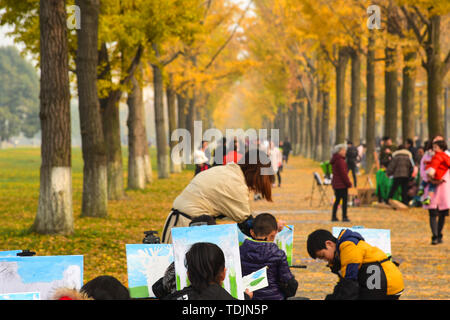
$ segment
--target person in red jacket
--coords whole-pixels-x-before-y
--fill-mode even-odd
[[[348,176],[348,170],[347,165],[345,160],[346,148],[346,144],[340,144],[335,147],[334,153],[330,162],[332,166],[332,186],[334,190],[335,196],[335,201],[333,205],[332,214],[332,221],[339,221],[337,217],[337,213],[338,205],[342,199],[342,221],[348,222],[349,221],[347,214],[348,188],[353,187]]]
[[[450,167],[450,156],[445,152],[447,149],[447,145],[445,141],[440,140],[433,142],[433,147],[434,155],[431,160],[429,164],[425,167],[427,175],[437,183],[427,182],[422,182],[422,186],[429,185],[428,194],[427,198],[422,201],[422,203],[428,205],[434,195],[438,183],[441,183],[444,176]]]

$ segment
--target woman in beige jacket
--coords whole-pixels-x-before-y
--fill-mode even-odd
[[[252,216],[250,206],[250,192],[260,193],[264,199],[271,202],[271,185],[274,177],[270,161],[265,153],[258,151],[255,155],[255,150],[251,150],[237,163],[232,162],[225,165],[213,167],[196,175],[190,183],[174,201],[172,210],[167,218],[163,229],[162,238],[163,243],[172,243],[171,227],[187,227],[192,219],[201,215],[209,215],[215,218],[227,217],[236,222],[244,233],[248,232],[251,225]],[[249,163],[256,158],[255,164]]]

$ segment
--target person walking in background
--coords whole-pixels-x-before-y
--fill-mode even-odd
[[[365,143],[361,142],[361,144],[357,147],[359,160],[357,163],[357,171],[359,175],[360,173],[360,167],[366,168],[366,155],[367,147]]]
[[[208,142],[206,141],[202,141],[201,148],[194,151],[194,155],[195,173],[194,175],[198,175],[197,174],[210,168],[210,164],[209,163],[210,159],[206,156],[205,151],[206,151],[208,146]]]
[[[392,140],[391,138],[386,136],[382,138],[382,141],[380,149],[379,160],[379,164],[383,163],[387,164],[392,160],[393,156],[393,151],[394,153],[397,149],[395,145],[393,145]]]
[[[288,161],[289,155],[292,149],[292,147],[288,139],[285,139],[283,142],[282,147],[283,153],[282,151],[283,159],[287,165]]]
[[[443,236],[442,232],[444,228],[445,218],[449,215],[450,205],[450,170],[447,170],[442,179],[442,183],[437,185],[434,196],[430,200],[429,204],[422,207],[429,211],[429,223],[432,235],[432,245],[436,245],[443,242]],[[431,161],[432,157],[431,148],[432,144],[430,143],[426,149],[427,149],[421,161],[421,177],[428,182],[432,180],[425,171],[425,164],[427,161]],[[438,135],[432,140],[433,142],[440,141],[445,141],[442,136]],[[427,185],[424,195],[426,196],[429,188]],[[446,150],[447,155],[450,155],[450,151]]]
[[[224,157],[227,153],[227,141],[226,137],[223,137],[221,141],[219,139],[219,141],[215,149],[214,148],[214,152],[213,159],[214,157],[213,166],[215,166],[223,165],[223,159]]]
[[[429,204],[431,199],[434,195],[438,183],[441,183],[442,178],[449,169],[450,165],[450,156],[445,153],[447,149],[447,145],[444,140],[439,140],[432,143],[433,155],[429,162],[428,160],[424,169],[431,181],[428,182],[424,180],[422,181],[421,186],[422,191],[427,186],[429,186],[428,190],[428,194],[426,198],[421,200],[423,204]]]
[[[420,159],[419,161],[418,158],[417,148],[414,147],[414,143],[412,139],[411,138],[407,138],[404,142],[405,149],[407,149],[411,153],[415,164],[419,164],[420,163]]]
[[[224,155],[223,159],[223,163],[224,165],[230,162],[238,163],[243,156],[243,154],[239,152],[239,143],[237,137],[235,137],[233,141],[230,145],[228,150],[229,150],[226,155]]]
[[[283,158],[280,149],[275,145],[273,141],[270,142],[269,156],[271,163],[272,168],[277,177],[278,181],[278,187],[282,186],[281,185],[281,176],[282,164]],[[275,186],[275,183],[272,185]]]
[[[335,196],[335,200],[333,206],[332,213],[332,217],[331,221],[339,221],[337,217],[337,210],[340,202],[342,199],[342,221],[348,222],[349,221],[347,214],[348,190],[352,185],[348,176],[348,172],[347,165],[345,160],[345,156],[347,149],[345,144],[340,144],[334,147],[333,156],[330,162],[332,166],[332,170],[333,174],[332,179],[332,186],[334,190]]]
[[[409,180],[412,175],[414,168],[414,164],[411,153],[405,149],[404,145],[400,145],[397,151],[392,154],[393,157],[388,166],[386,172],[387,176],[393,176],[393,183],[391,189],[389,193],[388,199],[392,199],[394,194],[400,185],[402,192],[402,203],[406,205],[409,203],[408,196],[408,186]]]
[[[359,158],[358,155],[358,151],[351,141],[347,141],[346,161],[348,170],[352,172],[353,181],[353,185],[356,189],[357,185],[357,179],[356,175],[357,167],[357,163]]]

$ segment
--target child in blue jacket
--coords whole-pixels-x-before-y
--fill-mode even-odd
[[[295,295],[298,287],[298,283],[289,268],[286,255],[277,245],[273,242],[278,231],[278,226],[277,221],[274,216],[268,213],[262,213],[255,217],[250,233],[253,239],[246,239],[240,247],[240,255],[241,259],[242,275],[245,276],[264,267],[267,267],[268,287],[257,290],[253,293],[253,300],[282,300]]]

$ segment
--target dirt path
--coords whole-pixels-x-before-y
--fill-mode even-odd
[[[312,260],[306,250],[306,240],[309,233],[319,228],[331,230],[333,226],[342,226],[346,227],[361,226],[368,228],[391,229],[391,244],[393,257],[401,262],[400,268],[403,274],[405,283],[405,290],[401,299],[450,299],[450,219],[447,220],[444,229],[444,244],[432,246],[427,211],[417,208],[404,211],[366,207],[349,207],[348,214],[351,222],[331,222],[331,205],[318,207],[320,197],[317,188],[313,200],[314,205],[310,206],[310,198],[313,180],[313,171],[321,172],[317,163],[300,157],[292,157],[282,172],[282,183],[281,188],[273,188],[273,204],[266,201],[256,201],[251,204],[255,212],[270,212],[287,223],[294,225],[294,260],[296,264],[306,264],[308,269],[292,269],[299,283],[297,295],[314,299],[323,299],[325,295],[332,292],[337,277],[330,272],[324,262]],[[359,177],[358,185],[364,185],[363,177]],[[338,219],[342,218],[342,210],[338,209]],[[333,193],[331,187],[328,191],[330,199]]]

